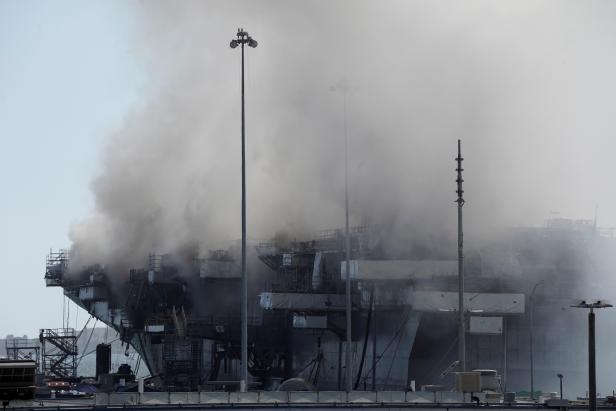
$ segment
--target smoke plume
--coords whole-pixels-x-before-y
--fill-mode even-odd
[[[601,2],[501,1],[448,2],[440,1],[228,1],[136,2],[136,33],[130,44],[149,79],[143,100],[109,138],[100,175],[92,183],[96,209],[71,229],[74,267],[101,262],[127,268],[143,266],[148,254],[223,247],[240,236],[240,50],[228,48],[238,26],[246,29],[260,44],[246,51],[248,234],[253,243],[283,231],[293,238],[344,225],[344,138],[343,95],[329,89],[344,78],[353,86],[347,97],[350,209],[352,224],[382,225],[391,234],[389,246],[393,255],[418,246],[439,255],[455,255],[455,173],[456,139],[462,138],[465,174],[465,236],[472,245],[504,226],[539,224],[554,211],[565,217],[591,218],[597,203],[602,225],[616,224],[616,198],[608,179],[616,173],[612,156],[616,58],[616,3]],[[609,273],[616,264],[607,260],[600,272]],[[574,327],[585,326],[580,312]]]
[[[499,226],[540,223],[552,210],[575,217],[590,217],[597,202],[607,211],[615,200],[602,183],[614,169],[606,144],[612,145],[607,132],[614,110],[609,98],[614,93],[614,5],[604,3],[492,2],[454,3],[392,0],[383,2],[353,1],[322,2],[248,1],[186,1],[179,5],[161,1],[138,4],[134,48],[149,79],[144,100],[108,140],[102,172],[92,184],[96,205],[91,215],[72,227],[73,253],[78,265],[107,261],[140,265],[149,252],[168,252],[195,245],[203,251],[240,238],[240,51],[227,45],[240,25],[259,41],[257,49],[246,49],[248,234],[254,242],[283,230],[298,235],[344,225],[344,146],[342,93],[329,90],[342,78],[354,86],[347,98],[351,224],[384,224],[406,241],[438,242],[455,232],[455,154],[457,138],[464,140],[467,239],[472,242]],[[604,221],[616,221],[616,215],[604,212]]]

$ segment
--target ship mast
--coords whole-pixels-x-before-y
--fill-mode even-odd
[[[463,228],[462,209],[464,204],[462,182],[463,184],[462,171],[463,173],[462,163],[463,159],[461,153],[461,140],[458,138],[458,155],[456,159],[457,163],[457,191],[458,197],[456,201],[458,210],[458,293],[459,305],[458,309],[459,319],[459,337],[458,350],[459,368],[462,373],[466,370],[465,357],[465,322],[464,299],[464,265],[463,242]]]

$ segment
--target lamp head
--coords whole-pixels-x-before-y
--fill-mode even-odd
[[[249,38],[248,41],[248,45],[253,48],[256,48],[258,44],[257,41],[251,38]]]
[[[237,47],[238,45],[238,41],[236,40],[231,40],[230,45],[231,48],[233,49]]]
[[[607,301],[605,300],[583,300],[579,301],[579,300],[574,303],[571,307],[576,308],[583,308],[592,309],[590,310],[597,308],[609,308],[614,306]]]
[[[597,308],[609,308],[613,307],[613,306],[610,301],[606,300],[598,300],[594,303],[594,307]]]
[[[590,304],[585,300],[575,300],[571,306],[573,308],[590,308]]]

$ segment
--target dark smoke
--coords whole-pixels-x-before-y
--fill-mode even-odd
[[[143,266],[149,252],[173,252],[195,246],[204,255],[208,249],[224,247],[240,236],[239,50],[227,47],[238,26],[244,26],[259,42],[259,48],[247,51],[247,110],[248,236],[254,242],[282,231],[292,238],[343,225],[343,158],[342,97],[328,89],[342,78],[357,86],[348,97],[351,223],[382,225],[391,234],[388,249],[393,256],[414,250],[429,256],[455,256],[455,140],[464,140],[467,239],[469,244],[485,242],[500,227],[540,223],[553,211],[576,218],[590,218],[596,204],[601,204],[600,216],[605,225],[616,224],[615,199],[607,179],[615,174],[612,139],[615,85],[615,3],[599,2],[500,1],[448,2],[422,1],[219,1],[147,2],[138,4],[138,33],[132,41],[150,81],[143,103],[108,140],[102,172],[92,185],[96,205],[91,215],[71,228],[75,267],[102,262],[120,267]]]
[[[92,215],[70,230],[78,263],[121,260],[129,264],[141,262],[149,252],[165,252],[197,242],[204,249],[239,238],[239,52],[227,47],[237,25],[243,24],[260,43],[258,48],[247,52],[249,236],[258,240],[281,230],[299,233],[343,225],[342,97],[328,89],[343,76],[358,87],[349,95],[350,184],[352,223],[387,223],[416,238],[431,234],[447,235],[455,229],[453,158],[456,138],[464,139],[469,240],[497,226],[542,222],[550,210],[588,215],[598,200],[613,200],[592,185],[575,186],[580,195],[572,196],[571,186],[603,174],[607,166],[597,160],[597,169],[579,169],[584,160],[603,153],[591,144],[575,143],[577,137],[601,142],[609,111],[600,104],[615,86],[606,66],[615,62],[602,52],[612,44],[601,30],[612,30],[607,16],[615,11],[567,2],[556,7],[544,2],[479,2],[460,4],[391,1],[375,2],[290,3],[281,1],[193,2],[178,7],[162,1],[140,4],[139,35],[133,40],[151,80],[146,104],[127,117],[126,122],[109,140],[102,174],[92,183],[97,205]]]

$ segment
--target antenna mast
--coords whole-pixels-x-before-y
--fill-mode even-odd
[[[465,321],[464,298],[464,264],[463,241],[463,228],[462,209],[465,202],[463,198],[463,189],[462,185],[463,181],[462,174],[463,171],[462,164],[463,159],[461,153],[461,140],[458,138],[458,155],[456,159],[457,163],[457,191],[458,197],[456,201],[458,210],[458,265],[459,305],[459,339],[458,350],[459,368],[462,373],[466,370],[465,355]]]

